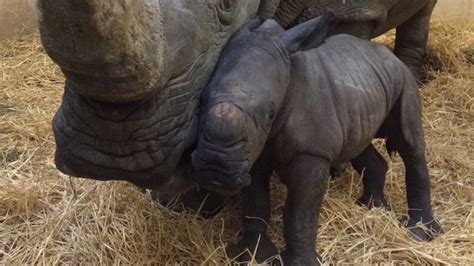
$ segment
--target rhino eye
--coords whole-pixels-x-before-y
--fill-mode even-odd
[[[237,1],[235,0],[222,0],[218,5],[217,7],[218,15],[219,22],[223,25],[231,25],[233,21],[233,14],[235,10],[237,5],[236,6]]]

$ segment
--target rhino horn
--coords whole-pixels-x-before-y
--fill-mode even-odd
[[[69,84],[75,92],[89,99],[111,103],[124,103],[144,99],[158,86],[157,82],[163,79],[166,61],[165,54],[166,42],[162,25],[162,19],[159,1],[133,0],[37,0],[39,28],[43,44],[50,57],[61,67]]]

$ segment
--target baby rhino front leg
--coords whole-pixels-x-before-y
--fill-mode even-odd
[[[284,172],[281,176],[282,180],[288,188],[288,194],[284,209],[284,235],[286,242],[286,250],[281,254],[285,265],[319,265],[322,261],[315,251],[316,245],[316,236],[321,205],[326,190],[330,167],[328,161],[322,158],[309,155],[301,155],[296,158]]]
[[[226,250],[228,257],[233,259],[238,262],[250,262],[254,256],[257,263],[261,263],[275,259],[270,263],[273,265],[278,264],[275,258],[279,251],[267,235],[267,227],[270,216],[270,201],[269,180],[273,172],[273,169],[267,153],[265,151],[254,165],[251,172],[252,181],[250,185],[242,190],[243,236],[239,242],[228,246]]]

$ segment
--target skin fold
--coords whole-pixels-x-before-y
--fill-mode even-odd
[[[385,138],[389,152],[398,152],[402,157],[406,170],[406,179],[408,210],[407,228],[415,240],[430,241],[442,228],[431,212],[430,179],[425,159],[425,145],[421,120],[421,103],[417,83],[409,69],[385,47],[347,35],[338,35],[328,38],[335,24],[334,14],[330,13],[322,17],[305,22],[285,31],[275,20],[268,20],[258,26],[250,24],[234,35],[224,50],[211,80],[202,97],[197,148],[192,152],[193,177],[200,186],[216,191],[243,191],[243,239],[238,243],[228,247],[228,255],[242,262],[249,259],[245,250],[253,254],[257,243],[256,259],[260,262],[277,255],[277,249],[266,234],[270,214],[269,179],[274,170],[289,189],[283,215],[286,246],[281,255],[285,265],[317,265],[322,261],[315,251],[319,212],[326,189],[331,165],[348,160],[363,177],[364,191],[358,202],[363,205],[380,207],[386,205],[383,191],[387,164],[370,143],[375,138]]]

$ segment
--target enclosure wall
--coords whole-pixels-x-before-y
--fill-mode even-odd
[[[0,41],[3,40],[35,32],[36,28],[36,18],[34,8],[36,0],[0,0]]]

